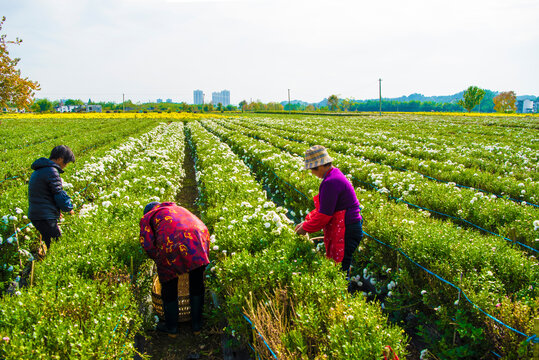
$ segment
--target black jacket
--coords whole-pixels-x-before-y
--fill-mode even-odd
[[[71,199],[63,189],[60,174],[64,172],[55,162],[43,157],[35,161],[31,166],[34,171],[30,177],[28,191],[29,207],[28,216],[31,221],[36,220],[59,219],[60,215],[60,211],[68,212],[73,209]]]

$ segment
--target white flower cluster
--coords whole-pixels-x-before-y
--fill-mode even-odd
[[[118,204],[139,209],[141,202],[160,201],[161,197],[167,193],[175,194],[185,173],[179,160],[183,158],[183,125],[179,123],[168,124],[161,124],[149,132],[142,135],[138,139],[131,138],[125,143],[117,148],[110,150],[100,159],[86,162],[83,167],[74,177],[77,181],[92,179],[94,183],[109,182],[117,186],[108,192],[100,187],[99,201],[90,204],[83,204],[79,214],[83,217],[93,216],[101,209],[106,210]],[[132,192],[146,189],[147,198],[133,197]],[[152,168],[159,168],[159,173],[153,173],[149,176],[143,173]]]

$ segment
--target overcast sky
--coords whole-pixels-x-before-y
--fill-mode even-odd
[[[39,82],[42,90],[35,97],[52,99],[74,98],[122,102],[122,95],[134,101],[154,101],[158,98],[193,103],[193,89],[203,89],[208,102],[213,91],[230,90],[232,103],[236,104],[242,100],[285,101],[290,88],[292,98],[316,103],[334,93],[343,98],[369,99],[378,97],[378,78],[382,78],[382,97],[392,97],[420,93],[428,96],[454,94],[472,85],[496,91],[514,90],[519,95],[539,95],[539,0],[371,0],[56,0],[0,0],[0,14],[8,17],[1,32],[8,35],[8,39],[23,38],[22,45],[10,47],[10,55],[22,58],[19,65],[23,75]]]

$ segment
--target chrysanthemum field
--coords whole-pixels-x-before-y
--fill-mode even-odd
[[[155,322],[149,300],[152,264],[143,253],[138,242],[138,225],[144,205],[151,201],[174,201],[184,182],[183,160],[186,153],[195,159],[198,212],[212,234],[211,263],[207,270],[207,287],[220,306],[205,315],[226,323],[226,333],[252,351],[252,359],[382,359],[389,346],[402,359],[530,359],[537,345],[539,301],[537,297],[539,236],[539,116],[477,116],[430,114],[397,114],[348,116],[245,114],[148,114],[2,115],[0,133],[0,359],[101,359],[147,357],[136,349],[134,336],[152,328]],[[293,228],[314,206],[312,200],[321,181],[303,169],[303,152],[315,143],[326,147],[338,168],[351,180],[361,204],[365,235],[355,256],[349,285],[339,267],[325,257],[323,244],[295,234]],[[70,146],[77,159],[62,175],[64,187],[76,205],[74,215],[61,218],[62,237],[41,261],[36,258],[40,237],[27,218],[27,187],[31,163],[61,143]]]

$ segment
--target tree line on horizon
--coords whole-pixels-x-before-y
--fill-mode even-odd
[[[193,112],[197,113],[208,112],[223,112],[240,111],[255,112],[262,111],[277,112],[281,111],[310,112],[340,111],[347,112],[376,112],[380,110],[380,100],[369,100],[359,101],[348,99],[340,99],[335,95],[330,95],[327,100],[327,105],[320,104],[288,103],[283,104],[275,102],[264,103],[258,100],[249,102],[242,100],[237,107],[233,105],[224,106],[220,104],[215,105],[211,103],[200,105],[194,105],[183,102],[179,103],[134,103],[130,100],[120,103],[110,102],[93,102],[90,98],[86,103],[79,99],[72,99],[51,101],[47,99],[38,99],[30,105],[30,110],[37,112],[52,112],[61,105],[72,106],[79,106],[82,111],[86,105],[101,105],[103,112]],[[516,113],[516,95],[514,91],[503,92],[498,94],[492,91],[480,89],[471,85],[464,93],[463,98],[457,102],[443,103],[432,101],[420,101],[416,100],[402,101],[382,99],[381,103],[382,111],[387,112],[460,112],[464,109],[469,112],[474,111],[486,113],[492,112],[507,113]]]
[[[183,102],[179,103],[156,103],[152,102],[144,103],[134,103],[130,100],[120,103],[109,101],[95,102],[89,99],[86,103],[79,99],[56,100],[52,101],[48,99],[38,99],[30,106],[30,110],[37,112],[52,112],[60,106],[75,106],[79,108],[74,111],[85,111],[85,106],[92,105],[100,105],[103,112],[120,112],[124,111],[129,112],[190,112],[194,113],[205,112],[211,112],[238,111],[237,107],[232,105],[224,106],[220,103],[216,105],[210,103],[201,105],[194,105]]]

